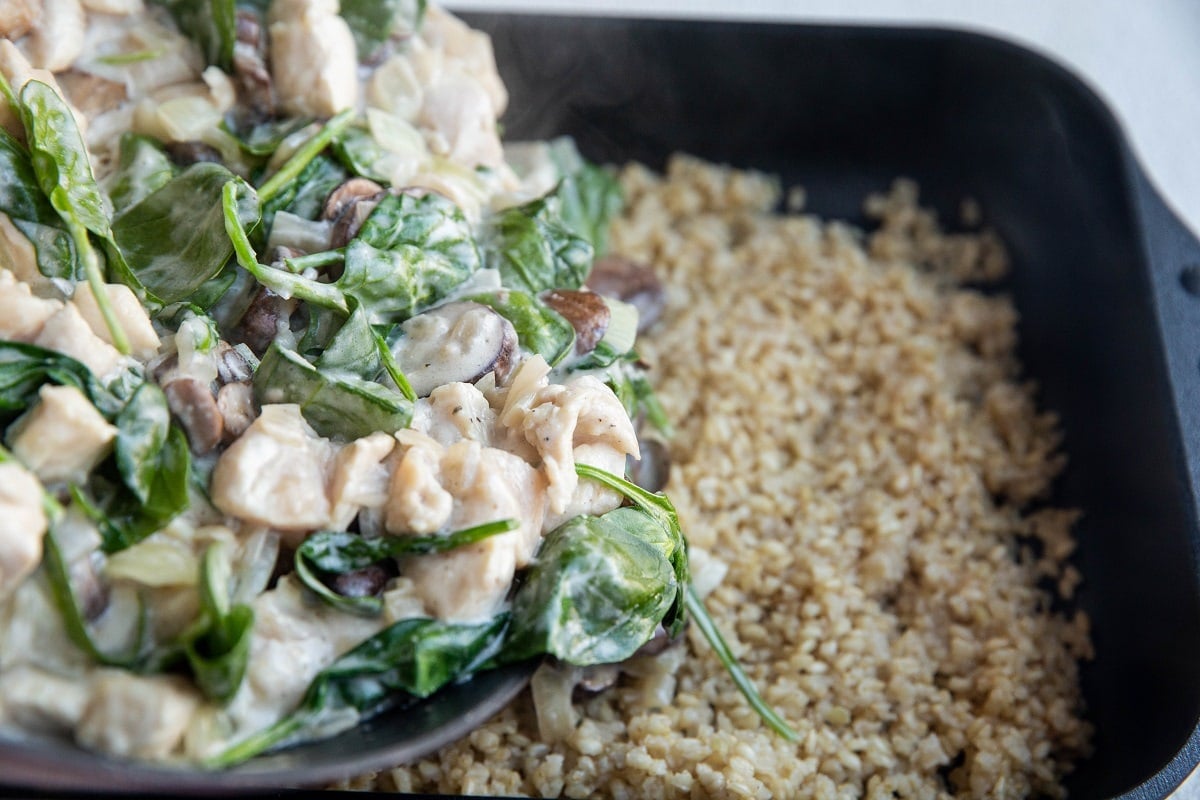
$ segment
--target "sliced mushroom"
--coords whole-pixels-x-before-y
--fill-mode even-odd
[[[633,483],[651,492],[657,492],[663,489],[668,482],[670,470],[670,455],[665,445],[654,439],[640,439],[640,460],[627,459],[627,471]]]
[[[181,166],[187,166],[197,163],[207,162],[212,163],[223,163],[222,157],[219,151],[207,144],[199,141],[184,141],[182,142],[168,142],[163,146],[167,153],[175,163]]]
[[[329,195],[323,210],[322,219],[334,221],[330,244],[331,248],[343,247],[356,236],[364,223],[383,197],[384,191],[380,185],[366,178],[356,177],[345,181]]]
[[[172,381],[163,388],[171,412],[181,422],[192,450],[198,454],[204,454],[214,449],[221,440],[224,430],[224,421],[210,388],[196,379],[184,377]]]
[[[97,565],[92,558],[82,558],[70,565],[69,579],[80,609],[85,619],[90,622],[97,620],[107,607],[109,600],[109,590],[97,570]]]
[[[552,290],[543,294],[541,298],[548,306],[559,313],[571,323],[576,332],[575,352],[581,355],[592,351],[603,337],[607,330],[611,320],[611,311],[600,295],[594,292],[569,290]]]
[[[639,313],[638,333],[643,333],[661,318],[665,303],[665,292],[662,284],[651,268],[620,256],[610,255],[596,260],[587,281],[586,285],[595,292],[622,300],[635,306]]]
[[[228,342],[220,341],[217,347],[216,359],[219,383],[224,384],[250,380],[255,372],[249,354],[244,346],[231,346]]]
[[[239,8],[236,17],[236,39],[234,44],[232,65],[242,105],[259,118],[265,119],[273,116],[275,112],[275,102],[271,76],[265,60],[266,42],[265,30],[257,13],[252,10]]]
[[[332,581],[332,589],[342,596],[355,598],[360,597],[376,596],[383,590],[389,578],[387,571],[379,565],[372,565],[361,569],[339,574]]]
[[[398,364],[419,396],[428,396],[436,387],[455,382],[473,383],[490,372],[495,372],[499,381],[504,379],[512,365],[518,349],[518,337],[511,323],[489,307],[473,302],[456,302],[441,306],[414,317],[401,324],[404,335],[394,348]]]
[[[252,385],[248,382],[233,382],[222,386],[216,395],[216,405],[222,419],[225,439],[229,442],[244,433],[257,416]]]
[[[255,355],[261,357],[282,330],[288,328],[290,319],[297,306],[297,300],[284,297],[263,286],[257,292],[236,328],[234,338],[246,344]]]

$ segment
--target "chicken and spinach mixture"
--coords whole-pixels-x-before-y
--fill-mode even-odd
[[[655,638],[675,637],[690,616],[720,645],[689,580],[687,548],[669,500],[624,479],[627,459],[639,459],[641,430],[667,426],[634,348],[637,332],[653,322],[663,291],[646,269],[604,252],[607,221],[622,201],[613,176],[581,159],[570,140],[502,147],[496,122],[507,102],[487,38],[440,9],[398,0],[8,0],[0,15],[0,426],[0,730],[6,735],[55,733],[112,756],[230,765],[275,747],[336,733],[379,711],[489,668],[546,656],[577,666],[623,661]],[[783,732],[727,655],[720,649],[751,702]]]

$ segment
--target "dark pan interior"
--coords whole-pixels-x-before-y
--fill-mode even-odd
[[[1108,112],[1077,79],[1037,55],[989,38],[954,32],[474,15],[469,21],[489,31],[512,99],[504,127],[510,140],[571,134],[590,158],[610,163],[637,159],[659,168],[674,150],[774,172],[808,189],[808,208],[822,214],[859,220],[862,197],[902,174],[920,180],[923,198],[950,219],[963,196],[975,196],[1011,250],[1015,268],[1007,286],[1021,311],[1021,356],[1043,404],[1061,415],[1070,462],[1054,501],[1082,508],[1077,563],[1086,578],[1077,600],[1091,617],[1096,657],[1083,671],[1084,690],[1095,731],[1095,752],[1067,782],[1073,798],[1160,796],[1178,783],[1195,760],[1195,742],[1184,748],[1200,714],[1200,608],[1194,552],[1195,511],[1163,354],[1128,152]]]

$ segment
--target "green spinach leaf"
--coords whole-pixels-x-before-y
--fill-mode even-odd
[[[440,253],[456,268],[467,275],[472,274],[481,267],[481,258],[469,224],[460,208],[443,195],[433,192],[417,195],[407,192],[385,195],[363,224],[356,238],[377,248],[387,250],[395,249],[401,245],[414,245],[424,251]]]
[[[559,212],[557,198],[550,195],[519,206],[502,211],[488,222],[480,242],[485,266],[499,270],[504,286],[535,294],[551,288],[579,288],[585,282],[593,260],[593,249],[587,240],[575,234],[565,226]]]
[[[329,194],[350,176],[335,160],[321,154],[310,161],[294,180],[279,190],[277,194],[262,203],[263,225],[267,229],[278,211],[285,211],[307,219],[316,219],[321,213]]]
[[[74,281],[83,277],[76,272],[76,260],[73,244],[57,212],[42,192],[28,154],[20,144],[6,132],[0,129],[0,213],[6,214],[15,227],[27,238],[33,247],[39,272],[48,277],[63,278]]]
[[[225,229],[222,190],[227,182],[241,182],[224,167],[211,163],[199,163],[190,167],[125,212],[115,223],[113,232],[131,270],[143,287],[165,305],[189,299],[207,282],[222,272],[234,251]],[[242,227],[252,226],[258,219],[258,207],[252,195],[246,192],[239,195],[236,213]]]
[[[610,171],[588,162],[580,156],[572,139],[562,137],[549,143],[551,159],[562,177],[553,194],[558,198],[562,222],[566,228],[589,242],[598,257],[607,250],[607,233],[610,220],[621,211],[624,201],[619,183]]]
[[[160,459],[171,427],[170,413],[165,395],[157,385],[146,381],[135,392],[115,420],[118,431],[114,451],[116,462],[125,485],[143,505],[150,501],[156,477],[161,467]]]
[[[413,408],[412,403],[396,391],[354,375],[323,372],[298,354],[276,342],[266,352],[252,382],[258,403],[295,403],[299,405],[307,421],[323,436],[335,436],[350,440],[378,431],[393,432],[410,425]]]
[[[207,64],[216,65],[228,72],[232,69],[233,52],[236,41],[236,0],[152,0],[168,9],[182,33],[198,45],[205,58]]]
[[[47,382],[59,385],[73,386],[83,391],[104,414],[110,417],[124,404],[103,386],[83,364],[61,353],[30,344],[0,340],[0,418],[20,413],[32,405],[41,386]]]
[[[177,174],[177,169],[158,142],[148,137],[128,132],[122,135],[120,142],[118,167],[106,184],[107,191],[117,217],[168,183]]]
[[[207,763],[208,767],[219,768],[234,765],[270,749],[350,727],[388,707],[416,698],[425,698],[452,681],[472,674],[492,655],[502,639],[508,618],[504,615],[482,623],[451,623],[425,618],[406,619],[395,623],[337,659],[313,680],[299,709],[270,727],[239,742]]]
[[[229,594],[230,579],[229,564],[221,544],[212,544],[206,551],[201,564],[200,586],[201,606],[200,619],[183,635],[183,651],[198,686],[206,697],[223,704],[232,700],[243,680],[247,668],[254,618],[254,610],[247,604],[230,605]]]

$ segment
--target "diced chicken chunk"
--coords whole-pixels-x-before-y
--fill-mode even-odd
[[[47,320],[38,336],[34,340],[34,344],[63,353],[81,362],[102,381],[119,367],[122,361],[120,352],[96,335],[73,303],[67,303]]]
[[[332,509],[328,528],[343,530],[351,523],[362,507],[382,507],[386,501],[389,477],[387,468],[382,462],[390,454],[396,443],[392,436],[380,432],[359,439],[343,447],[335,456],[329,486],[329,497]]]
[[[349,615],[307,599],[295,579],[289,576],[254,600],[255,621],[245,679],[228,708],[229,717],[239,735],[252,733],[272,723],[297,706],[313,677],[338,657],[378,631],[385,622],[379,618],[366,618]]]
[[[435,447],[412,447],[393,475],[388,518],[392,533],[412,532],[391,529],[397,507],[407,505],[402,511],[410,517],[418,514],[422,496],[408,491],[405,481],[416,480],[451,497],[452,507],[444,528],[449,532],[503,519],[516,519],[520,528],[450,552],[406,559],[401,572],[413,582],[414,590],[431,614],[444,620],[471,621],[489,618],[500,608],[518,567],[528,564],[539,541],[544,505],[542,477],[522,459],[504,451],[485,447],[474,441],[463,441],[443,450],[434,467]],[[420,460],[409,461],[416,452]]]
[[[353,36],[347,23],[338,14],[338,0],[274,0],[270,5],[269,21],[271,72],[283,112],[294,115],[330,116],[345,109],[355,107],[358,101],[357,52]]]
[[[106,669],[96,673],[91,682],[91,694],[75,732],[77,741],[86,748],[116,756],[155,759],[167,758],[178,747],[189,722],[199,703],[196,693],[183,678],[175,676],[138,676],[122,670]]]
[[[63,307],[63,303],[57,300],[43,299],[33,295],[28,285],[20,281],[8,269],[0,269],[0,338],[26,342],[32,342],[40,334],[47,320]]]
[[[108,423],[80,390],[72,386],[58,386],[46,384],[39,391],[39,401],[12,425],[8,433],[9,444],[16,457],[46,483],[65,482],[81,482],[87,475],[110,451],[118,430]]]
[[[421,37],[429,46],[429,50],[439,53],[442,71],[474,77],[486,91],[496,117],[503,113],[507,104],[507,91],[497,69],[491,39],[486,33],[473,29],[453,14],[440,7],[430,4],[421,29]]]
[[[22,40],[23,49],[30,62],[36,67],[54,72],[64,70],[71,66],[83,51],[86,18],[79,0],[43,0],[41,14],[27,37]]]
[[[133,355],[143,360],[151,359],[158,351],[160,341],[144,308],[130,288],[122,284],[105,284],[105,290],[116,317],[129,342]],[[113,344],[111,333],[105,322],[90,285],[85,282],[78,285],[72,301],[95,334],[109,344]]]
[[[485,445],[491,444],[496,415],[483,394],[473,384],[457,382],[443,385],[434,390],[429,396],[418,401],[414,411],[412,428],[426,434],[443,445],[448,446],[464,439],[475,441]]]
[[[409,534],[429,534],[441,529],[448,523],[453,507],[453,497],[440,485],[440,463],[444,447],[428,437],[415,431],[398,431],[396,437],[406,449],[391,475],[386,510],[385,527],[390,533]]]
[[[457,163],[472,167],[481,165],[498,168],[503,162],[503,151],[496,123],[496,114],[486,90],[472,78],[455,76],[443,79],[427,89],[418,119],[418,124],[431,132],[431,149],[450,158]]]
[[[577,447],[591,445],[589,452],[594,459],[598,447],[607,447],[613,451],[613,464],[619,457],[621,465],[626,455],[639,456],[639,449],[634,427],[620,401],[609,387],[593,376],[585,375],[565,383],[541,387],[533,398],[529,409],[520,421],[520,428],[529,444],[534,447],[542,458],[542,469],[548,481],[549,511],[559,515],[568,509],[579,482],[575,469]],[[624,467],[614,470],[620,475]]]
[[[10,462],[0,464],[0,601],[12,592],[39,565],[42,554],[42,541],[47,528],[47,520],[42,504],[42,487],[37,478],[18,464]]]
[[[27,730],[51,733],[59,733],[71,730],[78,722],[82,715],[89,696],[87,684],[77,680],[68,679],[30,665],[23,665],[0,674],[0,721],[6,720]]]
[[[286,531],[309,531],[328,525],[332,509],[325,490],[327,469],[332,455],[332,444],[316,434],[303,418],[299,406],[293,404],[265,405],[261,414],[239,439],[222,454],[213,471],[211,489],[212,501],[222,512],[241,519]]]

